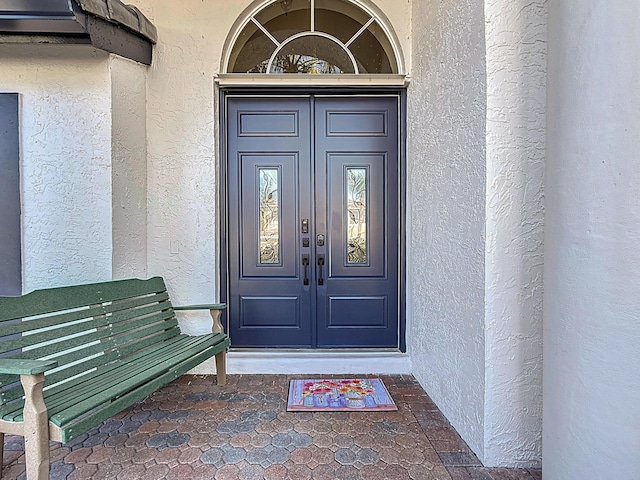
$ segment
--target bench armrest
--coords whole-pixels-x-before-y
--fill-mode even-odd
[[[226,304],[222,303],[223,304],[211,304],[191,305],[185,306],[173,307],[175,311],[196,310],[222,310],[226,308]]]
[[[0,359],[0,374],[32,375],[43,373],[59,366],[57,361],[32,360],[26,359]]]
[[[212,327],[212,333],[224,333],[224,329],[220,321],[220,316],[222,312],[226,307],[226,304],[207,304],[203,305],[196,305],[173,307],[174,311],[199,310],[209,310],[213,322]]]

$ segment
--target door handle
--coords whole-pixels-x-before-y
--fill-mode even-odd
[[[303,273],[304,277],[303,281],[303,285],[308,286],[309,284],[308,272],[308,268],[310,263],[310,256],[307,254],[303,254],[302,257]]]
[[[317,264],[319,268],[318,281],[318,285],[323,285],[324,283],[323,272],[323,268],[325,264],[325,256],[323,255],[318,255],[317,258]]]

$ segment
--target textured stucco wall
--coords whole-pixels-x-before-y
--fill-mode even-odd
[[[479,0],[462,2],[455,0],[414,0],[413,5],[413,73],[408,98],[407,287],[408,342],[415,376],[475,452],[482,457],[484,448],[484,408],[485,348],[484,331],[485,185],[486,181],[485,138],[486,84],[485,78],[484,3]]]
[[[546,231],[545,240],[543,476],[549,480],[638,478],[640,470],[640,249],[640,144],[638,137],[640,130],[640,3],[635,0],[621,0],[611,3],[582,0],[549,2],[548,121],[546,179]]]
[[[111,56],[109,62],[111,81],[112,125],[112,173],[113,205],[113,278],[146,277],[147,247],[147,168],[146,131],[146,67],[138,63],[115,56]]]
[[[544,183],[546,76],[546,0],[489,0],[485,2],[487,77],[487,146],[486,273],[485,364],[485,444],[484,461],[486,465],[531,467],[541,465],[542,399],[542,334],[544,235]]]
[[[241,8],[231,6],[226,2],[206,2],[191,0],[183,2],[164,2],[142,0],[134,3],[155,23],[160,40],[154,49],[154,59],[147,79],[148,225],[147,236],[148,274],[165,276],[174,304],[212,303],[218,299],[218,278],[217,223],[221,217],[217,196],[217,172],[215,134],[213,77],[217,73],[222,47],[229,28]],[[211,319],[207,313],[180,315],[181,326],[185,332],[195,334],[210,331]]]
[[[22,93],[22,187],[23,217],[23,291],[59,285],[110,279],[112,256],[111,193],[111,105],[107,55],[86,47],[27,46],[1,45],[0,52],[0,90]]]
[[[412,72],[412,59],[410,54],[411,48],[411,34],[412,0],[361,0],[362,4],[372,6],[379,10],[390,23],[396,35],[402,51],[404,59],[406,73]]]

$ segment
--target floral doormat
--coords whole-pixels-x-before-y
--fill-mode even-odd
[[[397,407],[380,378],[365,378],[363,379],[318,379],[290,380],[287,411],[396,411]]]

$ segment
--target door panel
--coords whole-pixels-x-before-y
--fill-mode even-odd
[[[298,297],[275,297],[271,298],[263,296],[257,297],[242,296],[240,304],[240,315],[241,323],[240,327],[245,329],[256,328],[300,328],[301,320],[301,315]]]
[[[238,205],[240,216],[240,244],[241,278],[278,277],[297,278],[297,257],[284,253],[295,251],[297,204],[299,178],[298,173],[298,154],[266,153],[239,154],[240,196],[242,200]]]
[[[327,153],[327,212],[331,212],[327,221],[330,241],[328,245],[330,260],[329,264],[330,278],[349,277],[384,277],[386,268],[385,235],[385,221],[384,202],[386,161],[385,154],[361,154]]]
[[[303,286],[299,232],[300,218],[310,218],[310,147],[308,133],[310,129],[310,98],[282,99],[228,98],[228,146],[229,234],[230,295],[229,299],[230,331],[235,346],[313,346],[312,331],[309,316],[312,306],[309,286]]]
[[[398,347],[398,97],[302,97],[227,97],[228,133],[229,262],[229,320],[233,346],[332,347]]]
[[[326,230],[328,240],[324,247],[318,247],[318,255],[326,254],[328,269],[327,278],[323,285],[318,285],[317,302],[317,319],[318,345],[326,347],[396,347],[398,343],[398,240],[398,150],[397,97],[360,98],[317,98],[315,105],[316,132],[315,141],[316,222],[320,233]]]

